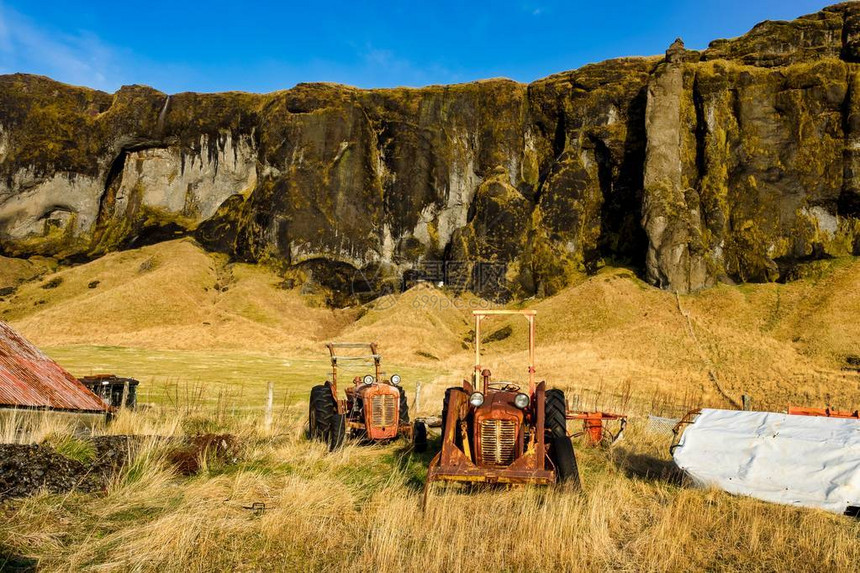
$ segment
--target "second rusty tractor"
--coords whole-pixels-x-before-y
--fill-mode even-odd
[[[474,375],[471,380],[464,380],[462,386],[446,390],[442,415],[442,449],[430,462],[424,500],[432,482],[443,481],[512,484],[549,484],[567,482],[579,488],[579,477],[573,446],[566,430],[566,403],[563,391],[556,389],[546,389],[546,382],[535,383],[535,311],[488,310],[475,312],[475,358]],[[493,315],[520,315],[528,322],[528,382],[493,381],[490,371],[481,366],[481,322]]]
[[[381,356],[375,343],[359,343],[342,342],[326,344],[331,360],[331,378],[324,383],[313,387],[310,394],[308,429],[309,438],[326,441],[331,449],[336,449],[348,438],[369,442],[387,442],[402,436],[413,440],[415,449],[422,452],[427,446],[426,428],[423,423],[417,421],[414,427],[410,423],[407,397],[399,375],[393,374],[387,378],[381,369]],[[340,365],[347,362],[357,362],[366,367],[371,367],[372,371],[360,376],[355,376],[345,390],[345,398],[338,398],[338,370]]]

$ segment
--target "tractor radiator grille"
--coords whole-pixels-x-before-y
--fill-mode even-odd
[[[377,394],[372,397],[371,407],[372,423],[374,427],[390,427],[396,424],[396,410],[395,399],[392,395],[386,394],[381,395]]]
[[[480,455],[482,464],[493,466],[506,466],[511,464],[514,460],[516,448],[517,432],[517,423],[512,420],[483,420],[480,427],[481,449]]]

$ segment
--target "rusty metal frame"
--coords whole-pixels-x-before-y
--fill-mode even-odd
[[[332,372],[332,377],[330,384],[334,398],[338,401],[337,394],[338,360],[368,360],[372,359],[375,367],[375,378],[378,382],[380,378],[381,366],[381,356],[378,351],[377,343],[337,342],[327,342],[326,347],[330,353]],[[340,348],[367,349],[371,352],[366,356],[348,356],[338,356],[335,351]],[[340,410],[339,413],[344,413]]]
[[[672,454],[679,443],[682,434],[685,427],[695,422],[695,420],[701,412],[701,409],[697,408],[689,411],[684,415],[672,429],[673,438],[669,448],[670,455]]]
[[[593,412],[587,411],[572,411],[568,410],[565,417],[569,420],[580,420],[584,423],[582,431],[569,434],[570,437],[578,437],[583,435],[587,436],[588,445],[593,446],[598,446],[603,440],[605,435],[608,434],[610,438],[609,445],[620,439],[626,429],[627,421],[627,415],[597,411]],[[618,421],[620,425],[619,430],[616,434],[612,434],[609,430],[605,428],[604,423],[610,421]]]
[[[546,454],[544,424],[545,383],[541,382],[537,387],[536,392],[537,413],[534,433],[531,437],[531,447],[511,464],[503,467],[486,467],[475,464],[466,450],[468,446],[468,435],[464,430],[464,419],[468,411],[468,394],[464,392],[457,392],[450,395],[444,433],[442,437],[442,450],[431,460],[428,470],[427,484],[437,480],[468,482],[509,484],[540,484],[545,485],[555,483],[556,479],[555,469]],[[455,438],[457,432],[461,432],[464,448],[457,447]],[[553,469],[546,469],[546,464],[550,465]]]
[[[382,382],[381,361],[382,357],[378,350],[378,344],[374,342],[329,342],[325,344],[330,354],[332,373],[329,385],[336,404],[338,414],[347,414],[347,399],[340,399],[337,394],[338,372],[338,360],[363,360],[368,362],[372,360],[374,368],[374,387]],[[398,421],[397,430],[393,436],[387,436],[383,438],[372,437],[366,422],[357,422],[350,420],[346,420],[346,430],[360,430],[365,431],[371,440],[383,440],[396,439],[400,434],[411,440],[413,433],[412,425],[399,423],[400,414],[399,407],[399,395],[398,393],[397,409]],[[362,355],[337,355],[337,349],[367,349],[369,353]]]
[[[844,411],[834,410],[828,407],[826,408],[821,408],[801,407],[789,406],[787,414],[792,415],[812,416],[856,419],[860,419],[860,410],[848,411]]]
[[[472,313],[476,320],[475,331],[475,354],[474,377],[474,386],[478,387],[483,378],[483,392],[486,396],[488,390],[487,385],[488,382],[487,377],[482,377],[481,356],[481,323],[483,319],[489,316],[515,316],[517,315],[525,317],[528,322],[529,326],[528,334],[529,338],[529,355],[528,359],[529,389],[529,396],[533,396],[536,388],[535,383],[535,322],[536,310],[476,310]]]

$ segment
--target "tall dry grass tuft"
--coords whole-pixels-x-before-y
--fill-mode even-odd
[[[13,409],[1,409],[0,414],[0,443],[19,444],[28,444],[39,443],[52,435],[63,435],[72,434],[79,430],[89,432],[96,425],[93,420],[83,419],[57,412]]]

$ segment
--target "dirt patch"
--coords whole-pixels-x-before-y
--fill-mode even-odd
[[[43,489],[53,493],[62,493],[74,490],[90,493],[104,490],[110,477],[127,459],[130,436],[106,436],[91,439],[96,452],[94,462],[87,464],[65,457],[48,445],[34,445],[0,444],[0,501],[10,498],[30,496]]]
[[[239,456],[239,443],[235,436],[228,434],[203,434],[187,438],[182,445],[173,451],[169,457],[170,462],[180,474],[188,476],[198,473],[204,460],[209,465],[217,465],[222,466],[237,463]]]
[[[7,499],[31,496],[42,490],[57,494],[74,490],[85,493],[103,492],[114,473],[122,467],[128,459],[130,448],[147,437],[141,436],[103,436],[88,439],[96,451],[92,462],[84,462],[65,456],[46,443],[35,445],[0,444],[0,502]],[[209,467],[222,467],[236,463],[240,454],[240,443],[235,436],[228,434],[202,434],[184,438],[163,438],[167,451],[167,460],[178,474],[187,476],[199,473],[204,463]]]

